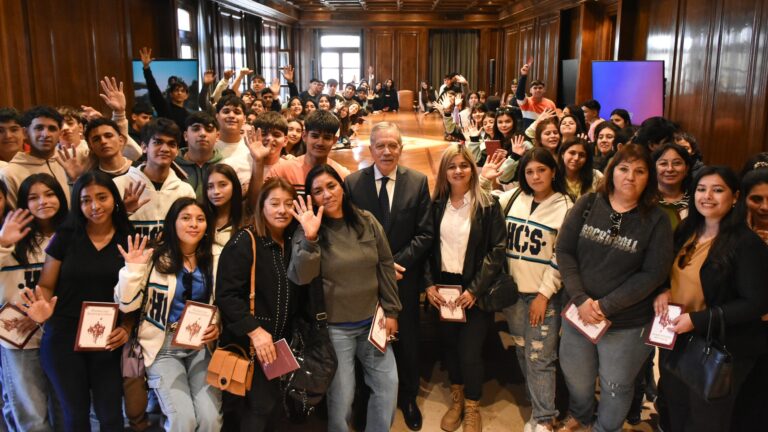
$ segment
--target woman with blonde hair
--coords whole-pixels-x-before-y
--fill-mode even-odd
[[[440,335],[450,379],[452,404],[441,420],[441,429],[454,432],[462,423],[464,432],[483,430],[479,409],[483,379],[483,364],[481,353],[485,335],[492,322],[493,313],[482,309],[475,304],[488,293],[491,284],[498,278],[504,264],[506,233],[499,203],[490,195],[481,189],[478,170],[473,157],[465,146],[453,145],[447,148],[442,157],[434,191],[432,213],[435,230],[432,249],[427,261],[425,274],[428,300],[436,308],[447,304],[435,285],[460,285],[463,291],[454,304],[465,309],[466,323],[440,321]]]

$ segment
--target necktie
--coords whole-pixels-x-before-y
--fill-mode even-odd
[[[378,198],[381,211],[382,221],[381,221],[384,228],[387,229],[389,225],[390,215],[390,211],[389,198],[386,186],[390,179],[386,176],[381,178],[381,185]]]

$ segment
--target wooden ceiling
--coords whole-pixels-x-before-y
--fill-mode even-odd
[[[513,3],[518,0],[280,0],[302,12],[409,12],[459,13],[498,13],[501,8]]]

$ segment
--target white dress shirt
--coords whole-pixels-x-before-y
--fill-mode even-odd
[[[449,199],[440,225],[441,269],[444,272],[459,274],[463,273],[464,264],[468,243],[472,220],[471,209],[471,195],[468,191],[464,196],[463,201],[459,207],[455,208]]]
[[[391,210],[393,201],[395,185],[397,170],[397,165],[388,176],[389,180],[386,186],[388,197],[390,212]],[[374,164],[375,184],[376,192],[378,197],[380,194],[381,184],[381,180],[384,176]]]

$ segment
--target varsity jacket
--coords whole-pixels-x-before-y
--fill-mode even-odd
[[[20,265],[13,253],[15,247],[0,247],[0,288],[2,305],[9,303],[14,304],[21,300],[20,295],[21,290],[25,288],[34,289],[39,281],[46,255],[45,249],[50,241],[50,237],[43,239],[39,250],[35,253],[31,253],[28,257],[29,264],[25,265]],[[34,349],[39,348],[42,331],[36,329],[31,338],[24,347],[24,349]],[[4,340],[0,339],[0,345],[7,349],[16,349],[14,346]],[[0,325],[4,326],[12,323],[7,323],[0,321]]]
[[[138,339],[143,351],[145,366],[149,367],[153,362],[163,344],[166,333],[167,320],[175,293],[177,284],[176,274],[170,274],[160,273],[151,263],[137,264],[128,263],[120,270],[118,283],[115,288],[115,300],[122,312],[127,313],[140,309],[144,294],[148,296],[141,314],[141,322],[138,332]],[[216,290],[212,286],[209,304],[213,304]],[[218,312],[214,317],[214,323],[218,322]],[[214,261],[214,268],[218,263]],[[211,284],[215,283],[213,278]]]
[[[156,190],[152,182],[142,171],[144,164],[137,167],[131,167],[126,174],[112,179],[119,190],[120,196],[124,196],[125,189],[132,183],[142,183],[146,186],[140,198],[150,200],[129,217],[136,232],[153,239],[162,229],[165,217],[172,204],[179,198],[186,197],[195,198],[195,192],[189,184],[182,181],[171,168],[160,190]]]
[[[531,212],[533,195],[518,192],[519,187],[503,193],[500,197],[500,203],[503,209],[509,207],[510,200],[517,195],[505,217],[507,233],[507,242],[506,255],[510,273],[516,282],[521,293],[540,293],[549,298],[560,290],[562,283],[555,256],[555,245],[558,232],[567,212],[574,205],[567,195],[556,192],[542,202]]]
[[[7,199],[14,207],[16,206],[17,192],[21,183],[32,174],[45,173],[53,176],[61,186],[64,192],[69,205],[71,193],[66,172],[60,163],[57,155],[47,159],[42,159],[23,152],[18,152],[12,159],[9,164],[0,171],[0,177],[6,184],[8,191]]]

